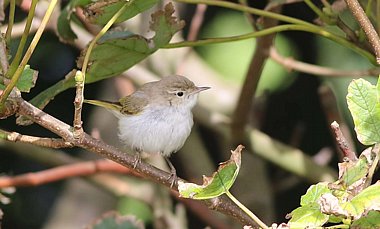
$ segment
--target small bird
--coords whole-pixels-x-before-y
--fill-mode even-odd
[[[150,154],[159,153],[166,159],[171,170],[174,182],[176,175],[176,171],[174,167],[168,159],[171,154],[176,152],[183,146],[191,131],[193,124],[192,108],[196,105],[197,99],[199,92],[209,89],[211,87],[198,87],[191,81],[184,76],[176,75],[165,77],[158,81],[150,82],[143,85],[132,94],[122,98],[117,102],[111,102],[92,100],[86,100],[83,102],[103,107],[112,112],[119,120],[118,124],[120,141],[128,148],[136,152],[137,157],[134,166],[135,168],[141,159],[140,153],[144,152]]]

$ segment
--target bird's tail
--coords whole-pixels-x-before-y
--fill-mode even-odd
[[[113,112],[120,112],[122,108],[122,106],[117,102],[111,102],[99,100],[89,100],[85,99],[84,102],[84,103],[91,104],[93,105],[102,107],[107,109]]]

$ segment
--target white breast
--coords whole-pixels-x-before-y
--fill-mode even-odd
[[[163,107],[147,108],[141,114],[132,116],[124,116],[119,118],[119,139],[128,147],[133,150],[140,150],[147,153],[161,153],[165,156],[168,156],[172,153],[177,151],[182,147],[190,133],[193,125],[193,120],[191,110],[182,106],[182,110],[177,107],[168,107],[166,106],[164,110]]]

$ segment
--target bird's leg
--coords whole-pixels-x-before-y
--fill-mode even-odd
[[[164,157],[168,165],[169,165],[171,174],[168,180],[171,180],[171,184],[170,187],[171,189],[176,181],[177,177],[176,170],[174,166],[167,157]]]
[[[141,150],[136,150],[135,158],[134,162],[133,169],[135,169],[138,163],[141,163]]]

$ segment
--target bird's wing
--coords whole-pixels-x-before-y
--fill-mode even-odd
[[[138,94],[140,93],[134,93],[134,94],[124,97],[119,100],[119,104],[120,103],[122,108],[121,111],[122,114],[134,115],[139,113],[148,105],[148,101],[146,97],[147,96],[142,96]]]

